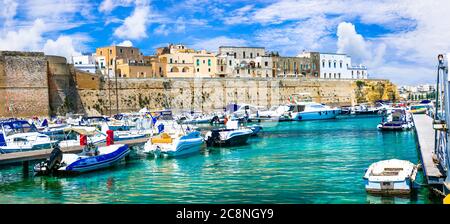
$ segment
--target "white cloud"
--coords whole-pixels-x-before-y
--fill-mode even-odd
[[[66,57],[69,63],[73,62],[72,61],[72,56],[76,56],[81,55],[81,53],[75,50],[73,38],[69,36],[60,35],[56,40],[47,40],[43,48],[43,51],[48,55],[53,55],[62,56]]]
[[[169,29],[168,29],[166,24],[161,24],[163,25],[159,25],[156,29],[155,27],[154,33],[160,35],[167,36],[169,33]]]
[[[150,6],[146,3],[137,3],[135,8],[132,14],[124,20],[123,24],[114,31],[114,35],[120,38],[138,39],[147,37],[147,28],[148,20],[150,13]]]
[[[126,40],[118,44],[117,45],[117,46],[132,47],[133,45],[133,44],[130,40]]]
[[[337,21],[333,19],[327,19],[322,16],[317,16],[306,20],[281,26],[277,26],[274,28],[262,28],[255,34],[255,38],[259,44],[259,45],[264,46],[273,51],[278,51],[283,55],[296,55],[303,50],[312,51],[316,51],[328,49],[335,46],[335,43],[330,36],[333,32],[333,29],[336,25]]]
[[[135,1],[131,0],[103,0],[98,9],[101,12],[109,13],[115,9],[116,7],[123,6],[129,6]]]
[[[191,46],[195,49],[205,49],[209,51],[217,51],[220,46],[245,46],[249,44],[246,40],[233,38],[229,38],[224,36],[214,37],[216,38],[198,40]]]
[[[344,53],[352,56],[352,59],[361,62],[366,60],[370,58],[370,50],[367,45],[368,45],[364,39],[363,36],[357,33],[355,27],[352,23],[345,22],[341,22],[337,28],[337,38],[338,36],[337,45],[337,53]]]
[[[16,14],[16,12],[18,4],[15,0],[0,0],[0,5],[2,5],[2,7],[0,9],[0,19],[2,18],[6,20],[7,21],[11,20]]]
[[[40,45],[42,40],[42,35],[46,30],[46,24],[40,19],[36,19],[31,27],[25,27],[21,29],[15,31],[11,30],[6,32],[3,36],[0,34],[0,50],[26,51],[35,51],[40,49]]]

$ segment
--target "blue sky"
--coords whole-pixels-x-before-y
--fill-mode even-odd
[[[139,48],[146,54],[152,54],[156,47],[163,46],[169,43],[184,43],[197,49],[205,48],[211,51],[217,51],[218,46],[227,45],[264,46],[270,51],[277,51],[286,56],[295,56],[303,50],[314,51],[346,53],[352,56],[354,64],[364,64],[368,66],[370,76],[374,78],[387,78],[398,84],[434,83],[436,54],[450,52],[450,20],[445,20],[450,9],[450,2],[443,0],[430,1],[422,0],[380,0],[375,1],[365,0],[282,0],[278,1],[260,0],[170,0],[166,1],[148,0],[0,0],[0,50],[44,51],[45,53],[66,56],[95,51],[96,47],[114,44],[131,45]]]

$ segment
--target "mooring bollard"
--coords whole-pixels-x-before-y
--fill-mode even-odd
[[[106,132],[107,134],[106,145],[109,146],[113,144],[114,144],[114,131],[112,130],[107,130]]]
[[[86,146],[87,144],[87,136],[85,135],[80,135],[80,146]]]

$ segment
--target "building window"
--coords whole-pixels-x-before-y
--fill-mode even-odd
[[[185,64],[185,60],[182,60],[182,63]]]
[[[110,49],[110,55],[112,55],[112,49]]]
[[[331,75],[333,74],[329,73],[329,77],[331,80]]]
[[[170,62],[168,63],[172,64],[173,63],[173,59],[171,58],[170,57]]]
[[[208,59],[208,66],[211,66],[211,59]]]
[[[229,61],[229,66],[233,65],[232,64],[232,61],[230,59]]]
[[[224,69],[224,66],[221,66],[221,70],[223,73]]]
[[[110,59],[110,65],[114,64],[113,63],[113,59]]]
[[[336,79],[336,73],[334,73],[334,79]]]
[[[238,69],[237,69],[237,73],[238,75],[240,70]]]
[[[199,72],[199,68],[197,68],[197,72]]]
[[[200,59],[197,59],[196,62],[197,66],[201,65],[200,64]]]
[[[234,52],[234,58],[237,58],[237,54],[238,53]]]
[[[300,70],[303,70],[303,64],[300,64]]]
[[[253,58],[253,53],[250,53],[250,58]]]
[[[328,64],[329,64],[329,68],[331,68],[331,59]]]
[[[305,67],[306,70],[310,69],[309,68],[309,64],[306,64]]]
[[[265,65],[267,68],[268,66],[268,62],[266,60]]]
[[[134,50],[131,50],[131,54],[134,54]]]
[[[322,63],[322,67],[325,67],[325,60],[323,60]]]
[[[335,60],[334,64],[334,68],[336,68],[337,64]]]
[[[203,60],[203,64],[207,63],[205,62],[207,61]]]
[[[245,60],[246,55],[245,50],[243,53],[243,57]]]
[[[315,70],[316,68],[316,66],[313,62],[312,67],[312,69]]]
[[[261,54],[257,53],[257,57],[261,56],[259,55]]]
[[[119,48],[121,49],[119,49],[120,53],[123,53],[123,49]]]
[[[250,69],[248,69],[248,74],[250,74]]]
[[[338,79],[341,79],[341,73],[338,73]]]
[[[344,67],[343,66],[342,60],[340,63],[340,68]]]
[[[211,68],[208,68],[208,72],[211,72]]]

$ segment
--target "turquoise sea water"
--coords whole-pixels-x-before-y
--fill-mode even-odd
[[[429,199],[430,191],[422,187],[411,197],[404,198],[371,196],[366,194],[362,177],[367,167],[372,163],[380,160],[396,158],[418,163],[419,159],[413,131],[405,132],[380,132],[375,128],[380,118],[359,118],[318,121],[271,123],[262,123],[264,129],[260,136],[249,140],[249,144],[241,147],[204,149],[200,154],[178,159],[159,159],[147,158],[138,151],[133,151],[131,160],[110,169],[78,176],[62,178],[50,177],[23,177],[20,166],[1,167],[0,172],[0,203],[312,203],[316,204],[331,203],[436,203],[437,201]],[[424,179],[420,171],[418,179],[421,183]]]

